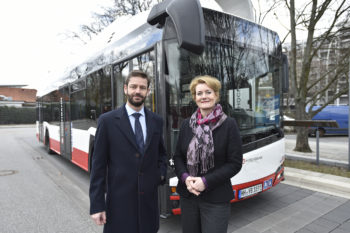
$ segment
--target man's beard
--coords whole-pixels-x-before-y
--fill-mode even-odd
[[[144,102],[146,98],[146,96],[143,96],[138,94],[132,95],[126,94],[128,101],[130,104],[136,107],[140,107]],[[133,97],[140,97],[141,99],[140,101],[136,102],[133,100]]]

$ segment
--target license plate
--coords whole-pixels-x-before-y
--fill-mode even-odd
[[[264,185],[263,189],[265,190],[266,189],[272,187],[272,179],[271,179],[264,181]]]
[[[240,190],[239,191],[238,196],[240,199],[246,197],[247,197],[260,192],[262,191],[262,184],[258,184],[258,185],[253,186]]]

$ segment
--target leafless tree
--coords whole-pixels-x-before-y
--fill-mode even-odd
[[[338,51],[335,57],[337,61],[336,65],[323,71],[320,70],[316,79],[311,79],[310,74],[313,64],[319,57],[319,53],[332,43],[332,40],[339,39],[346,30],[350,38],[349,16],[350,12],[350,2],[346,0],[310,0],[301,8],[297,10],[294,0],[283,0],[290,14],[291,51],[289,56],[290,62],[290,80],[293,88],[295,105],[295,120],[301,120],[310,119],[314,116],[329,104],[333,102],[342,95],[348,92],[348,85],[339,86],[334,95],[325,102],[321,103],[321,107],[316,110],[312,110],[312,107],[320,104],[320,100],[328,92],[330,88],[335,86],[341,77],[347,76],[349,66],[350,52],[349,43],[346,45],[337,45],[341,48],[333,48]],[[297,128],[297,137],[295,151],[312,152],[308,142],[308,132],[306,128]],[[298,27],[303,28],[307,33],[306,42],[303,44],[302,53],[299,53],[297,47]],[[328,23],[321,27],[321,25],[326,18]],[[301,68],[297,70],[298,60],[301,64]],[[309,110],[307,112],[307,105]]]

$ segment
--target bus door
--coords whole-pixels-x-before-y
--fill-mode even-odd
[[[60,95],[60,147],[61,155],[66,158],[70,160],[71,160],[71,131],[70,110],[70,106],[69,89],[69,85],[67,85],[59,89]]]

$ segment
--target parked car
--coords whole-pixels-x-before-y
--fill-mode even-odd
[[[345,105],[341,105],[337,106],[333,105],[328,105],[330,106],[327,106],[312,118],[312,120],[334,120],[338,123],[339,127],[340,128],[330,127],[320,127],[319,130],[319,136],[330,135],[348,135],[348,124],[349,106]],[[309,130],[309,135],[311,136],[316,135],[316,128],[314,127],[310,127]],[[314,106],[312,110],[316,110],[322,106]]]

